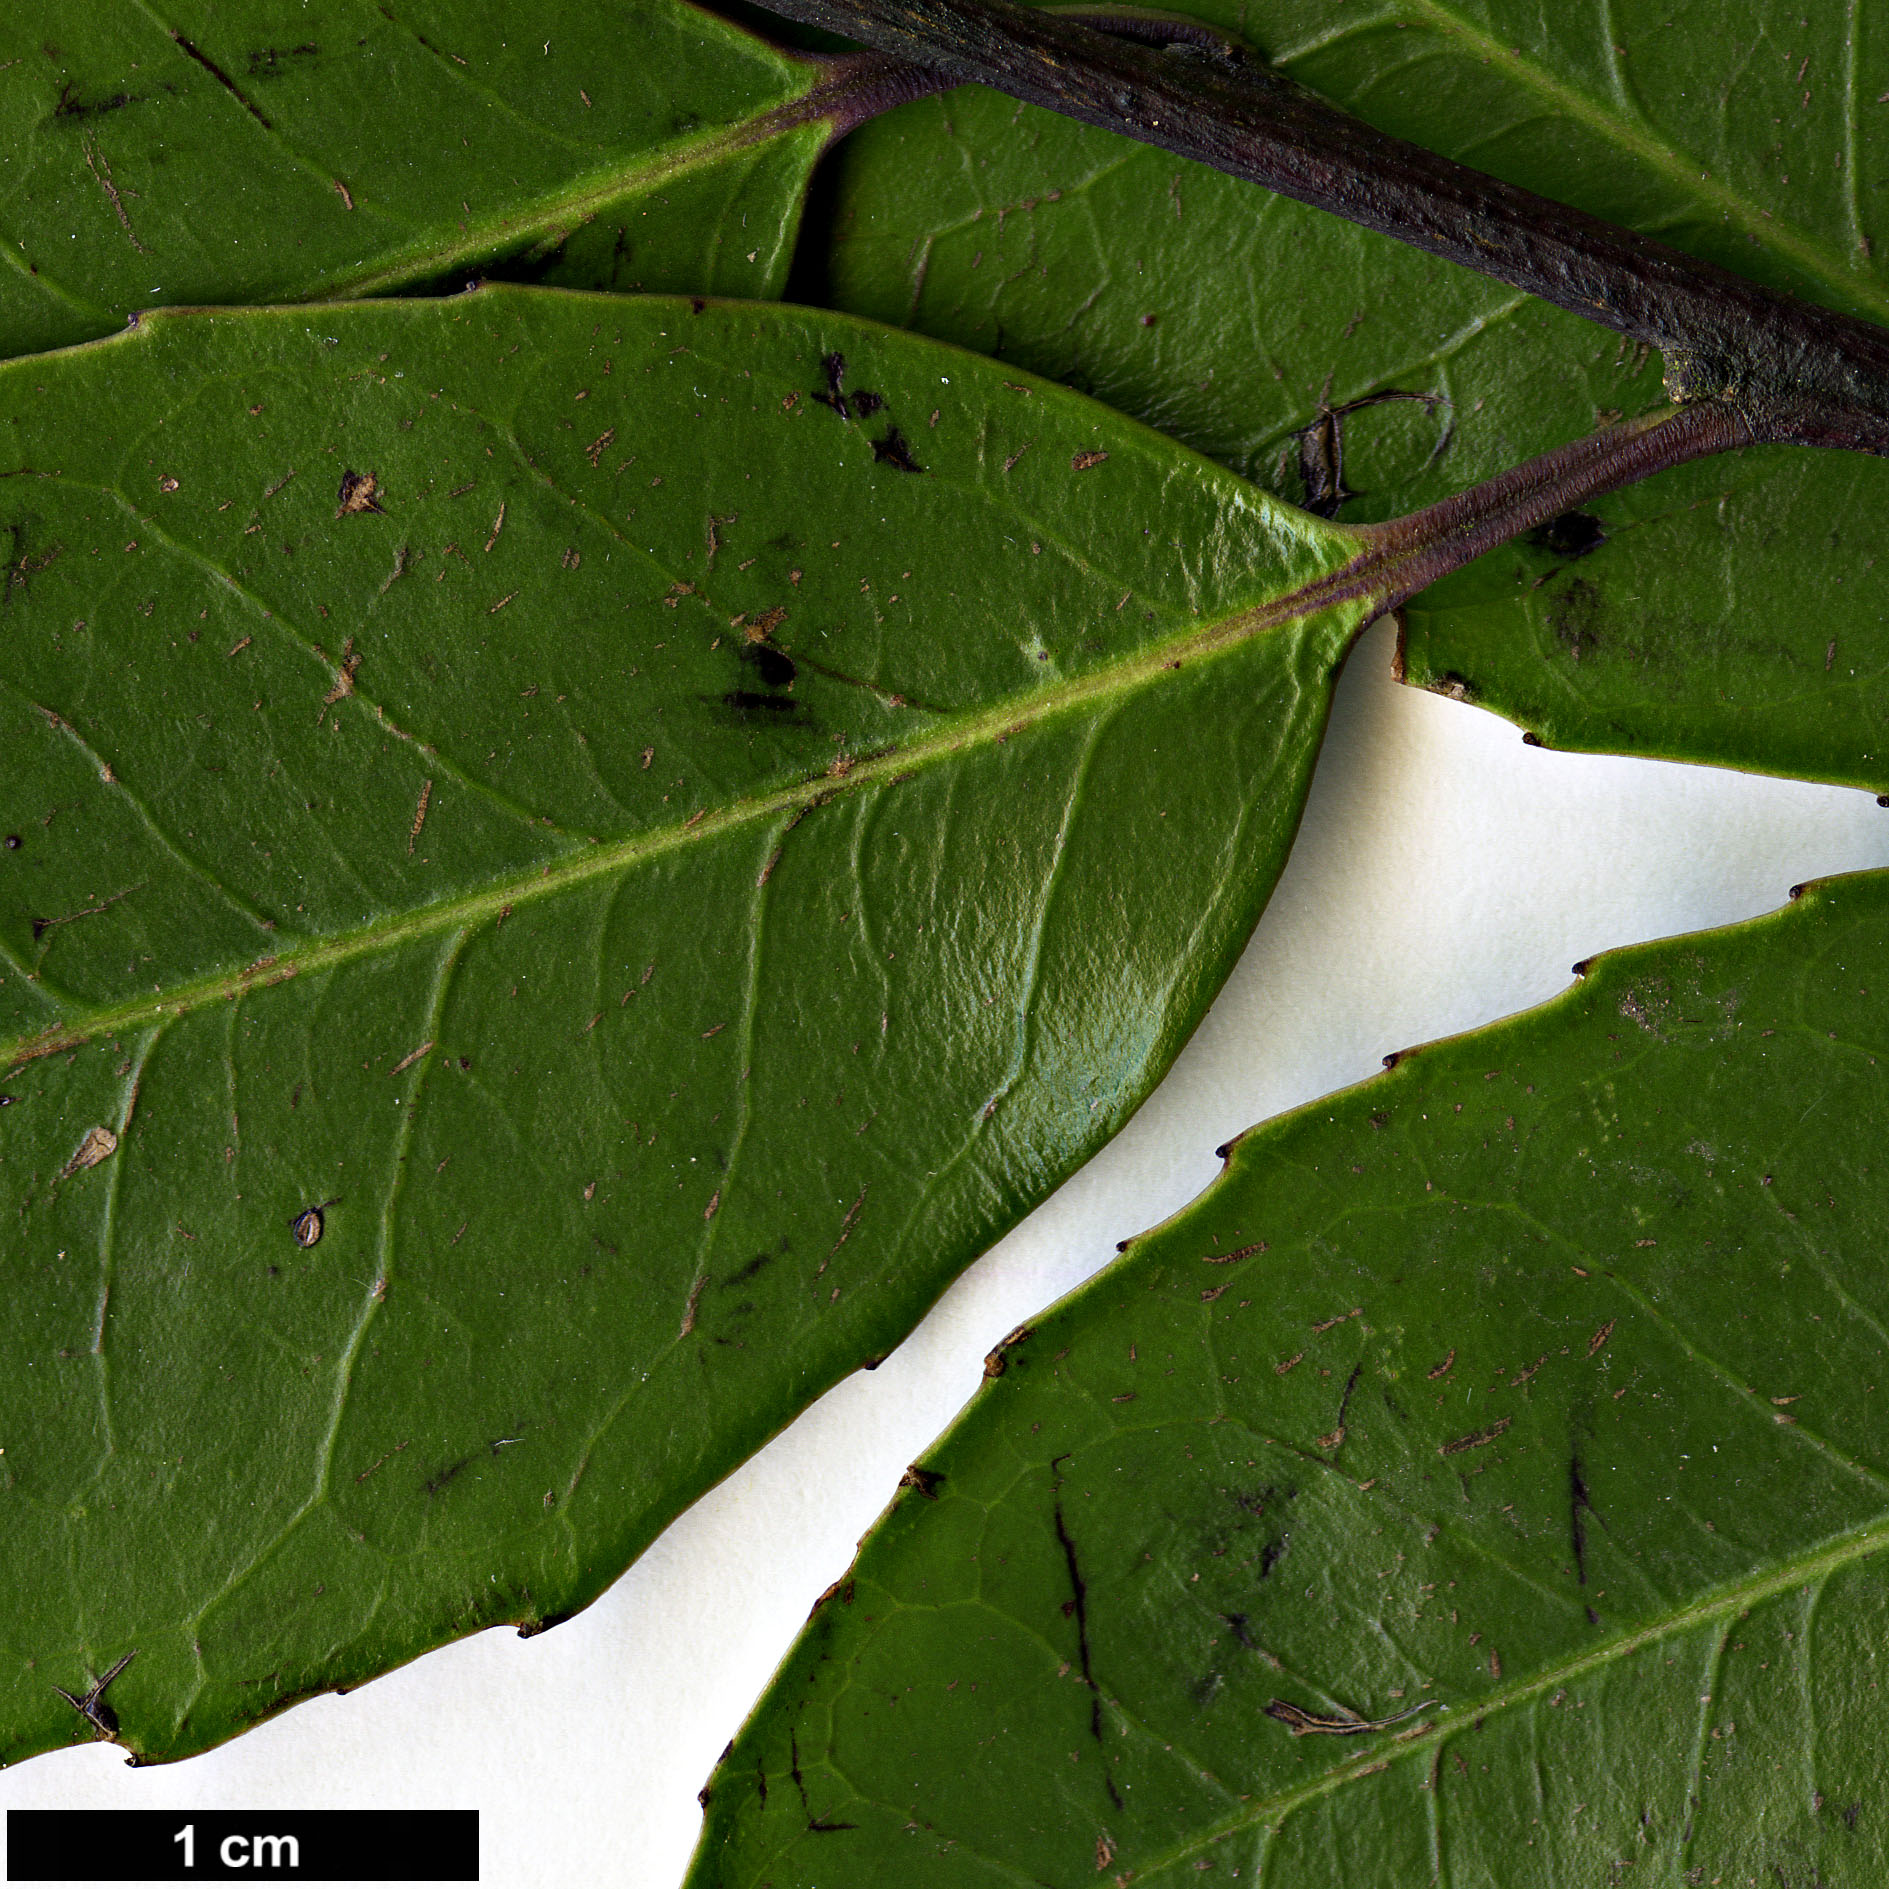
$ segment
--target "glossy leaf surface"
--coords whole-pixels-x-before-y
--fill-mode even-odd
[[[536,0],[529,7],[346,0],[313,11],[294,0],[172,7],[17,0],[0,19],[0,354],[24,354],[105,335],[143,307],[329,298],[462,283],[468,273],[512,272],[568,286],[773,296],[784,282],[808,171],[829,131],[821,69],[679,0]]]
[[[866,126],[840,152],[828,282],[836,304],[990,352],[1094,393],[1286,496],[1365,521],[1406,512],[1659,399],[1659,368],[1595,326],[1379,237],[1157,151],[969,87]],[[1775,285],[1881,321],[1889,318],[1885,241],[1889,38],[1841,8],[1779,23],[1755,0],[1681,11],[1639,0],[1606,8],[1356,0],[1203,1],[1187,10],[1243,37],[1288,73],[1382,128]],[[1889,577],[1877,560],[1889,469],[1871,459],[1791,450],[1669,473],[1432,591],[1409,616],[1406,678],[1505,713],[1551,745],[1647,753],[1889,788],[1883,681],[1889,662]],[[1806,557],[1815,559],[1818,609],[1802,609]]]
[[[6,1756],[91,1735],[60,1696],[135,1650],[108,1699],[134,1752],[175,1757],[216,1741],[307,1691],[356,1681],[480,1625],[542,1626],[597,1595],[671,1517],[840,1376],[890,1349],[958,1269],[1083,1161],[1134,1109],[1190,1032],[1263,907],[1296,823],[1336,670],[1369,605],[1282,615],[1281,596],[1351,560],[1358,543],[1076,396],[931,343],[818,312],[495,288],[452,300],[151,316],[124,338],[0,368],[0,526],[13,540],[0,632],[0,1188],[9,1206],[0,1333]]]
[[[1402,1885],[1880,1881],[1888,1851],[1878,1784],[1889,1756],[1880,1672],[1889,1512],[1882,1065],[1889,1056],[1889,875],[1814,887],[1781,916],[1601,958],[1576,990],[1519,1019],[1404,1056],[1392,1073],[1251,1131],[1203,1198],[993,1355],[981,1395],[921,1464],[817,1612],[714,1780],[692,1885],[1137,1884]]]

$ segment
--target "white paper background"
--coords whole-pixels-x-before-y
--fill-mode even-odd
[[[1171,1214],[1214,1178],[1216,1144],[1264,1117],[1375,1073],[1383,1053],[1500,1018],[1566,987],[1572,962],[1603,948],[1737,920],[1778,906],[1797,880],[1889,863],[1889,815],[1868,795],[1701,769],[1544,752],[1489,715],[1392,684],[1388,625],[1363,641],[1343,681],[1304,826],[1283,883],[1228,987],[1166,1082],[1115,1144],[959,1281],[914,1336],[875,1373],[850,1378],[682,1520],[589,1612],[529,1642],[501,1629],[436,1653],[354,1694],[311,1701],[219,1750],[181,1764],[135,1771],[97,1744],[37,1758],[0,1778],[0,1806],[113,1808],[477,1808],[482,1814],[483,1882],[513,1889],[584,1881],[667,1889],[679,1883],[700,1824],[695,1794],[821,1591],[838,1576],[902,1472],[980,1382],[982,1355],[1010,1329],[1110,1260],[1117,1240]]]

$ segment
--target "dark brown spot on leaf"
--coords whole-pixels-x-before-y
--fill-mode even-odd
[[[843,389],[846,366],[844,355],[836,351],[825,356],[821,364],[826,377],[827,386],[825,391],[815,391],[812,396],[817,401],[828,406],[843,419],[850,420],[851,415]]]
[[[1601,594],[1597,586],[1585,578],[1577,577],[1572,579],[1548,607],[1549,623],[1557,638],[1577,663],[1600,646]]]
[[[795,681],[798,673],[797,665],[786,653],[766,644],[752,644],[740,651],[742,660],[756,670],[762,683],[769,689],[787,688]]]
[[[288,49],[269,47],[252,50],[247,54],[247,76],[254,78],[274,78],[305,64],[319,55],[319,46],[313,43],[305,43]]]
[[[1483,1447],[1499,1438],[1512,1423],[1513,1418],[1505,1417],[1486,1428],[1442,1444],[1437,1447],[1439,1455],[1447,1456]]]
[[[343,473],[338,492],[337,518],[367,512],[381,513],[384,509],[379,500],[378,474],[372,473],[361,474],[349,469]]]
[[[1573,561],[1591,554],[1607,541],[1607,534],[1600,520],[1589,514],[1577,511],[1562,515],[1528,533],[1528,541],[1564,561]]]
[[[81,120],[118,110],[140,101],[136,95],[120,92],[109,96],[87,100],[79,97],[75,86],[68,84],[63,87],[60,98],[54,109],[53,116],[55,120]]]
[[[922,473],[925,469],[916,462],[907,443],[896,425],[890,427],[882,438],[873,442],[874,461],[892,465],[898,469],[910,473]]]

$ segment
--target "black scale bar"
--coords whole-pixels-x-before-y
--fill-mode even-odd
[[[477,1811],[7,1811],[8,1881],[16,1883],[63,1881],[111,1883],[290,1880],[393,1883],[477,1882],[479,1840]]]

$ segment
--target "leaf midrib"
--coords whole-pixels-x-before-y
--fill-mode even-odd
[[[467,222],[458,241],[416,245],[373,267],[333,274],[316,292],[325,300],[336,295],[371,296],[388,292],[491,253],[498,247],[519,248],[569,233],[617,198],[673,182],[789,133],[814,125],[838,110],[841,85],[823,77],[801,94],[740,123],[650,152],[614,167],[605,167],[558,194],[539,198],[528,216],[498,214]]]
[[[1593,1650],[1545,1668],[1525,1680],[1465,1704],[1444,1722],[1432,1723],[1421,1731],[1370,1744],[1359,1758],[1308,1783],[1252,1801],[1192,1838],[1137,1866],[1137,1874],[1149,1875],[1180,1862],[1208,1846],[1264,1822],[1281,1829],[1285,1819],[1309,1803],[1382,1769],[1385,1761],[1435,1749],[1460,1730],[1632,1656],[1647,1647],[1769,1599],[1802,1582],[1819,1579],[1889,1547],[1889,1519],[1879,1519],[1838,1536],[1818,1550],[1785,1562],[1768,1574],[1756,1575],[1718,1590],[1712,1598],[1680,1605]]]
[[[454,928],[481,925],[508,909],[537,902],[753,823],[796,813],[944,762],[968,748],[995,744],[1046,720],[1154,685],[1165,672],[1229,651],[1266,632],[1349,606],[1354,614],[1353,634],[1374,615],[1373,600],[1391,594],[1408,553],[1378,548],[1358,533],[1361,549],[1350,561],[1279,597],[1163,638],[1115,662],[1023,697],[1013,696],[909,743],[857,759],[840,778],[823,772],[612,842],[601,842],[480,890],[416,907],[258,960],[237,971],[218,970],[150,995],[105,1006],[0,1045],[0,1069],[10,1069],[106,1035],[141,1029],[210,1003],[234,1000],[306,973],[320,972]]]

